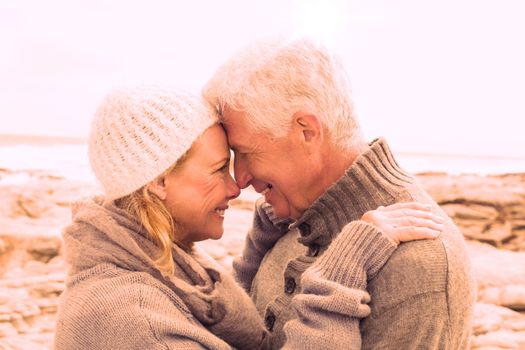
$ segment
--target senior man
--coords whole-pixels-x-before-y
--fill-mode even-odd
[[[307,39],[288,41],[261,42],[246,48],[221,66],[203,89],[204,97],[219,110],[234,156],[235,179],[242,189],[250,185],[265,198],[257,204],[253,229],[249,232],[242,256],[234,261],[234,269],[238,280],[249,292],[265,321],[272,349],[282,348],[288,335],[301,330],[305,337],[290,336],[286,346],[295,347],[289,341],[303,341],[296,348],[330,347],[330,337],[347,338],[348,348],[378,349],[467,349],[469,343],[475,288],[463,236],[451,220],[419,185],[415,178],[398,165],[385,139],[379,138],[369,143],[364,140],[352,104],[348,80],[340,60],[323,47]],[[353,269],[360,256],[346,246],[349,241],[358,240],[351,245],[373,250],[377,237],[369,226],[356,224],[363,215],[376,208],[411,201],[429,205],[434,213],[442,217],[445,227],[438,239],[403,243],[390,255],[383,256],[381,249],[373,253],[386,260],[356,273]],[[362,317],[356,329],[316,324],[316,312],[322,318]],[[370,307],[359,312],[346,308],[347,291],[367,288],[361,303]]]

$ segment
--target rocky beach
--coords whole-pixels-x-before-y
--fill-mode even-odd
[[[61,229],[70,222],[70,206],[72,202],[98,192],[98,187],[94,182],[83,179],[74,179],[39,170],[17,170],[1,168],[0,176],[0,349],[50,349],[52,345],[58,299],[64,287],[67,268],[63,256]],[[478,285],[478,299],[473,327],[472,349],[525,349],[525,174],[487,175],[432,173],[420,173],[416,176],[432,196],[457,223],[465,236]],[[253,203],[258,194],[245,190],[240,197],[232,202],[226,216],[224,237],[219,241],[202,242],[201,246],[226,267],[230,268],[233,257],[239,254],[242,248],[244,236],[251,222]]]

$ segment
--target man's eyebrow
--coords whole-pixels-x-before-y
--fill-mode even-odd
[[[243,153],[247,153],[251,154],[253,153],[257,153],[259,148],[259,144],[235,144],[233,145],[229,145],[230,149],[235,152]]]

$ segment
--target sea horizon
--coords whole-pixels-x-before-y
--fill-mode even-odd
[[[53,175],[82,180],[93,181],[94,177],[91,171],[87,154],[87,138],[72,136],[73,137],[59,136],[0,134],[0,169],[6,169],[12,171],[20,171],[35,170],[47,172]],[[493,175],[513,173],[525,173],[525,157],[489,155],[481,155],[408,151],[396,151],[395,157],[401,167],[414,174],[432,172],[453,174],[466,174]]]

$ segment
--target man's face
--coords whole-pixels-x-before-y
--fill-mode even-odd
[[[251,185],[259,193],[263,194],[267,202],[273,206],[275,213],[278,217],[298,219],[314,200],[310,194],[314,184],[315,177],[309,170],[310,157],[302,146],[299,137],[287,137],[279,139],[272,138],[262,134],[252,132],[246,122],[244,113],[225,108],[224,113],[224,125],[230,146],[234,152],[234,168],[236,180],[240,188],[245,188]]]

